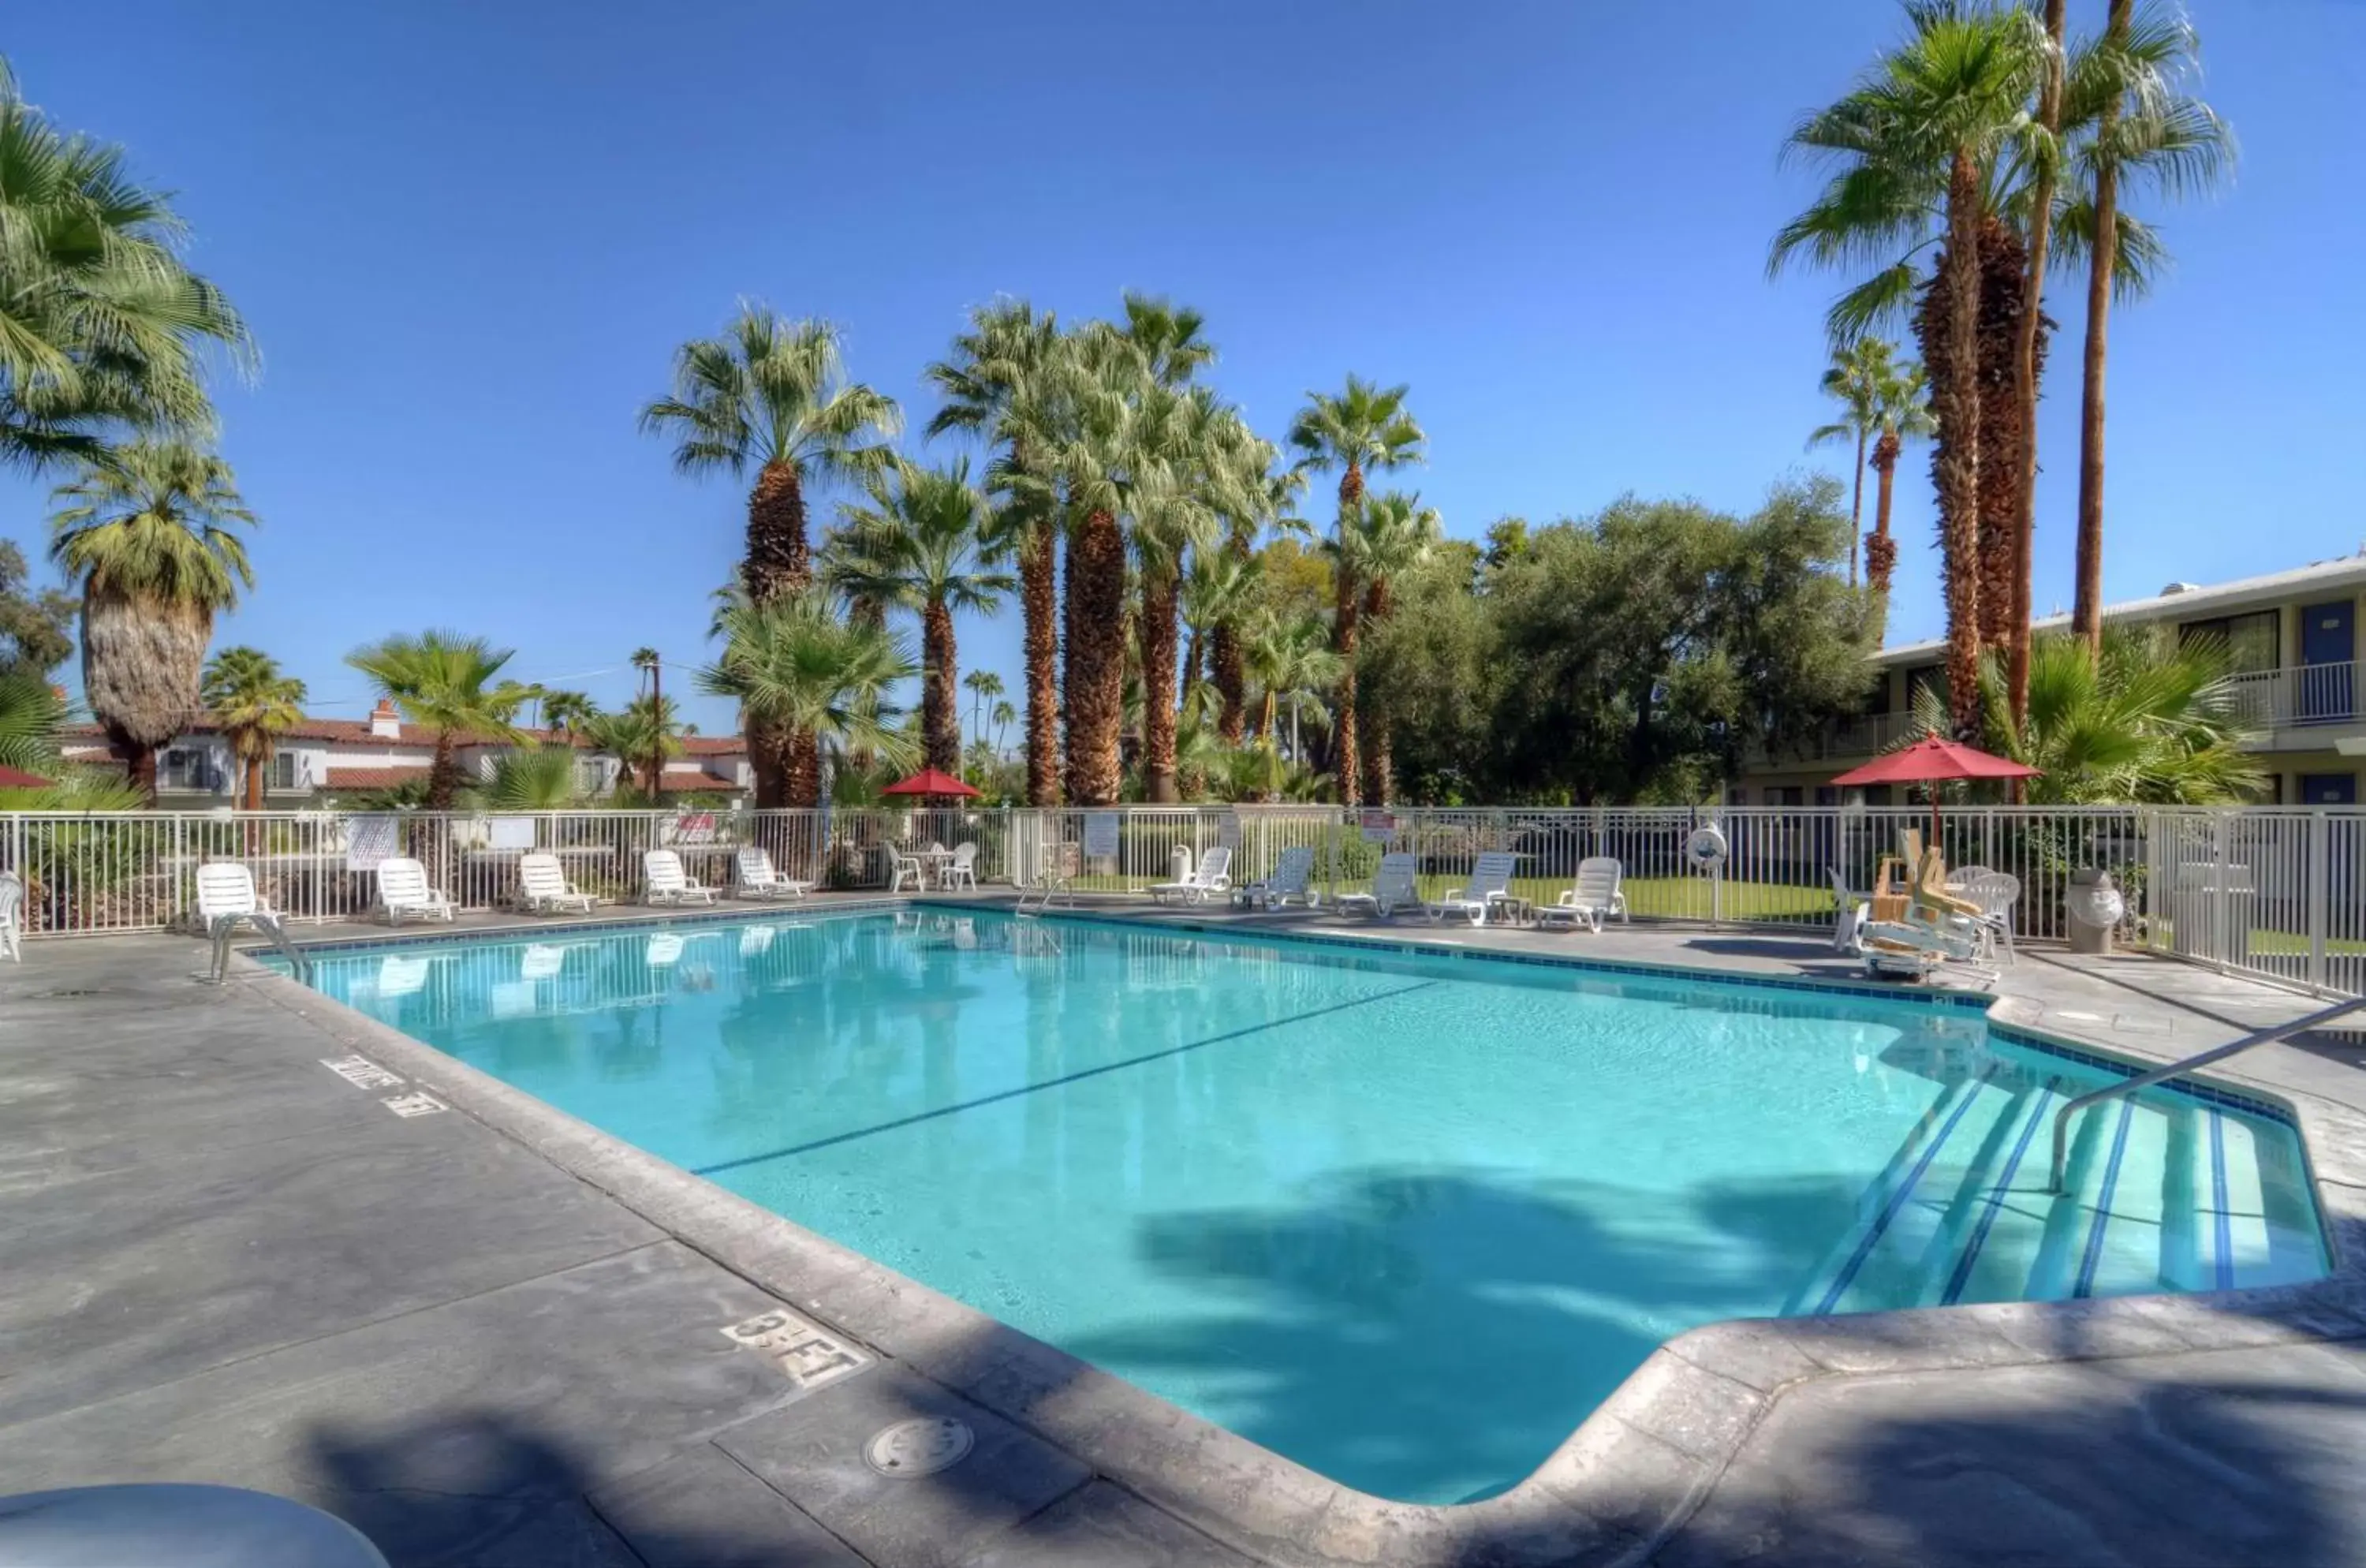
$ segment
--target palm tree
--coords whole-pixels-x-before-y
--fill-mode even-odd
[[[261,811],[265,797],[265,772],[276,753],[277,739],[302,721],[307,691],[304,682],[283,674],[276,660],[260,649],[242,646],[221,649],[203,671],[200,700],[224,736],[242,769],[244,809]]]
[[[1189,570],[1181,583],[1181,615],[1190,637],[1184,660],[1179,708],[1188,716],[1199,716],[1208,705],[1208,691],[1216,693],[1215,731],[1222,744],[1236,745],[1245,722],[1238,626],[1253,608],[1258,578],[1255,557],[1235,554],[1228,539],[1222,549],[1193,551]],[[1228,659],[1233,687],[1224,686]],[[1232,727],[1229,738],[1224,732],[1227,721]]]
[[[1004,756],[1005,739],[1008,728],[1018,716],[1018,712],[1014,705],[1007,700],[996,700],[988,716],[995,728],[994,751],[997,761]]]
[[[673,702],[654,692],[645,692],[635,698],[621,711],[589,717],[583,728],[584,737],[593,748],[617,756],[630,771],[637,767],[640,790],[653,801],[662,792],[666,761],[682,753],[683,730]]]
[[[716,661],[697,672],[701,691],[736,701],[760,722],[781,725],[813,738],[820,753],[840,761],[856,752],[871,753],[899,769],[909,766],[917,750],[896,724],[889,697],[896,684],[917,672],[904,641],[887,630],[843,620],[825,592],[811,589],[759,605],[742,597],[723,604],[715,623],[724,647]],[[816,793],[790,803],[806,808],[820,805],[817,773]]]
[[[1409,387],[1381,388],[1350,375],[1341,394],[1311,392],[1290,428],[1288,442],[1301,452],[1301,469],[1339,468],[1337,541],[1346,541],[1365,490],[1366,472],[1389,469],[1423,459],[1425,436],[1404,407]],[[1340,797],[1345,805],[1358,804],[1358,720],[1353,661],[1357,647],[1360,586],[1343,574],[1337,581],[1332,647],[1341,660],[1334,717]]]
[[[476,803],[484,809],[498,812],[559,811],[578,805],[582,797],[574,747],[564,744],[536,744],[503,751],[493,758],[489,774],[472,794]]]
[[[1056,807],[1061,786],[1057,549],[1063,525],[1062,499],[1043,471],[1041,452],[1027,441],[1024,430],[1056,426],[1051,409],[1069,347],[1051,312],[1036,313],[1026,302],[1005,300],[975,310],[970,332],[955,338],[952,357],[929,367],[926,375],[946,400],[928,428],[931,436],[955,428],[981,433],[1003,449],[989,468],[988,487],[1004,499],[996,531],[1010,541],[1018,562],[1023,632],[1028,805]]]
[[[1839,165],[1816,202],[1778,233],[1769,261],[1774,271],[1801,254],[1821,265],[1853,266],[1872,258],[1893,257],[1873,278],[1843,294],[1827,318],[1836,341],[1849,342],[1879,321],[1902,312],[1919,288],[1926,295],[1919,325],[1938,429],[1934,468],[1944,551],[1955,728],[1967,737],[1978,728],[1977,673],[1987,623],[1982,615],[1982,441],[1993,427],[1983,419],[1981,367],[2000,359],[2010,367],[2019,334],[2016,312],[1990,324],[1991,352],[1983,358],[1983,236],[1998,237],[2014,166],[2034,134],[2028,106],[2047,68],[2050,49],[2042,23],[2024,10],[1983,0],[1924,0],[1909,6],[1910,33],[1843,99],[1801,121],[1788,139],[1788,151]],[[1936,247],[1928,285],[1918,275],[1917,256]],[[2016,248],[2009,271],[2017,278],[2022,265]]]
[[[455,754],[462,736],[513,742],[515,706],[498,683],[499,672],[513,655],[513,649],[494,649],[487,639],[433,629],[418,636],[398,634],[348,654],[345,663],[369,679],[380,694],[391,701],[405,722],[432,731],[434,740],[425,803],[430,810],[450,810],[462,783]]]
[[[565,690],[550,690],[546,692],[542,701],[542,716],[551,730],[572,736],[581,733],[591,720],[597,716],[600,710],[589,695],[580,692]]]
[[[1242,489],[1260,485],[1272,450],[1250,434],[1235,411],[1201,388],[1178,396],[1161,389],[1146,396],[1143,434],[1146,454],[1133,500],[1133,536],[1141,592],[1138,649],[1144,689],[1144,775],[1146,798],[1155,803],[1179,800],[1176,692],[1177,660],[1187,563],[1218,545],[1222,518],[1247,508]]]
[[[999,545],[990,535],[986,500],[971,483],[968,459],[964,457],[943,468],[926,468],[907,463],[868,482],[865,503],[843,508],[848,590],[916,613],[922,626],[922,721],[924,765],[959,775],[961,730],[957,705],[958,664],[953,614],[960,612],[991,617],[1016,583],[1009,575],[989,569]]]
[[[1876,437],[1870,458],[1877,477],[1876,528],[1865,540],[1866,583],[1873,596],[1870,644],[1878,649],[1883,636],[1897,547],[1889,531],[1896,467],[1905,440],[1927,437],[1936,431],[1928,408],[1925,374],[1919,364],[1909,361],[1895,366],[1875,387]]]
[[[1359,618],[1366,625],[1377,624],[1391,612],[1391,581],[1426,560],[1443,535],[1437,512],[1420,503],[1419,494],[1392,491],[1366,497],[1354,527],[1335,551],[1335,570],[1364,586]],[[1361,716],[1362,799],[1373,805],[1387,805],[1392,790],[1390,744],[1385,714],[1369,711]]]
[[[1245,641],[1245,657],[1250,677],[1259,694],[1261,743],[1268,750],[1278,750],[1279,711],[1287,706],[1290,719],[1290,757],[1294,763],[1304,764],[1305,754],[1301,729],[1302,716],[1310,710],[1321,716],[1324,699],[1339,686],[1344,660],[1329,645],[1330,639],[1318,619],[1289,621],[1268,613],[1250,624]]]
[[[1843,418],[1818,427],[1808,439],[1810,446],[1835,441],[1853,441],[1855,450],[1852,494],[1852,531],[1849,562],[1849,582],[1853,588],[1858,581],[1859,545],[1862,533],[1863,483],[1870,442],[1879,432],[1877,388],[1893,373],[1894,344],[1878,337],[1867,336],[1832,348],[1831,363],[1820,381],[1820,389],[1842,405]]]
[[[2148,8],[2139,15],[2131,0],[2110,0],[2105,37],[2077,71],[2066,118],[2087,124],[2076,157],[2087,189],[2063,220],[2066,256],[2084,254],[2089,270],[2081,410],[2076,585],[2072,626],[2097,660],[2101,658],[2105,399],[2109,321],[2114,298],[2139,294],[2166,258],[2152,231],[2119,211],[2124,187],[2144,181],[2166,197],[2207,189],[2222,178],[2234,162],[2234,143],[2226,127],[2205,103],[2175,90],[2178,80],[2194,69],[2199,39],[2180,14]]]
[[[976,670],[964,676],[961,683],[973,695],[973,740],[982,740],[984,737],[983,720],[986,703],[1003,697],[1006,687],[999,675],[992,671]]]
[[[868,386],[845,380],[839,330],[823,321],[787,321],[762,306],[746,302],[722,336],[688,342],[677,352],[671,394],[648,404],[639,416],[642,431],[673,437],[676,470],[693,476],[720,470],[740,478],[754,468],[740,577],[747,597],[758,605],[806,588],[812,573],[806,491],[811,483],[835,478],[862,478],[892,466],[889,440],[901,429],[896,404]],[[759,807],[778,807],[788,794],[807,801],[818,795],[817,755],[806,737],[758,728],[747,732]]]
[[[89,705],[136,787],[153,800],[156,749],[182,732],[196,715],[201,670],[216,614],[235,606],[239,591],[254,581],[243,544],[231,525],[252,526],[255,520],[238,493],[230,467],[219,457],[183,444],[139,441],[86,465],[79,478],[53,491],[51,558],[81,590],[84,677]]]
[[[251,365],[252,345],[242,321],[218,288],[186,265],[180,251],[185,228],[165,197],[130,179],[120,150],[60,132],[22,98],[5,61],[0,61],[0,461],[36,467],[58,458],[97,460],[122,428],[203,434],[213,424],[200,356],[208,345],[226,350],[239,366]]]
[[[1243,629],[1251,608],[1261,558],[1256,552],[1258,536],[1268,528],[1279,534],[1311,536],[1313,528],[1297,514],[1297,502],[1306,487],[1306,476],[1299,468],[1270,466],[1261,486],[1245,492],[1247,506],[1229,518],[1223,555],[1228,570],[1237,575],[1240,597],[1226,604],[1227,594],[1211,605],[1210,651],[1211,675],[1219,694],[1218,736],[1227,747],[1239,747],[1246,728],[1247,711]]]

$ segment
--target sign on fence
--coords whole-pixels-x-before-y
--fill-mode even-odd
[[[349,872],[373,872],[384,861],[396,855],[400,818],[392,814],[371,814],[347,817],[344,823],[346,850],[346,867]]]
[[[536,824],[533,818],[494,817],[490,821],[489,847],[496,851],[532,851],[536,845]]]
[[[1397,826],[1394,815],[1385,810],[1366,809],[1361,813],[1359,820],[1362,839],[1369,843],[1384,844],[1392,840]]]
[[[1090,812],[1085,815],[1082,840],[1083,854],[1094,858],[1114,858],[1120,852],[1120,814],[1112,812]]]

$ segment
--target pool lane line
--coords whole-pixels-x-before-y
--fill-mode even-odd
[[[1180,1045],[1084,1069],[1059,1077],[1031,1084],[802,1144],[693,1168],[693,1174],[703,1177],[788,1157],[917,1124],[1164,1059],[1292,1024],[1448,984],[1446,980],[1430,980],[1259,1023]]]
[[[1968,1284],[1978,1258],[2010,1192],[2011,1185],[2040,1126],[2047,1121],[2047,1111],[2063,1088],[2063,1080],[2057,1077],[2046,1078],[2038,1092],[2034,1110],[2026,1120],[2000,1178],[1984,1201],[1983,1211],[1950,1276],[1940,1304],[1955,1305]]]
[[[1895,1217],[1900,1213],[1939,1152],[1998,1070],[1993,1063],[1970,1079],[1967,1090],[1914,1164],[1905,1181],[1894,1191],[1815,1309],[1815,1315],[1831,1314]]]
[[[2094,1280],[2102,1254],[2106,1229],[2112,1216],[2110,1208],[2131,1130],[2135,1105],[2133,1095],[2121,1099],[2122,1110],[2098,1194],[2096,1218],[2072,1292],[2074,1300],[2090,1297]]]

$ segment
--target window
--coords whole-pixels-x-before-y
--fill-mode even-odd
[[[207,753],[200,748],[171,748],[164,751],[159,764],[159,786],[165,789],[197,790],[206,788]]]
[[[297,752],[281,750],[275,751],[266,773],[266,787],[273,790],[290,791],[299,788],[301,784],[300,758]]]
[[[1830,785],[1818,785],[1815,794],[1815,804],[1820,807],[1835,807],[1840,804],[1840,792],[1837,786]]]
[[[1796,807],[1803,805],[1805,800],[1803,785],[1768,786],[1765,792],[1767,805],[1774,807]]]
[[[2204,639],[2218,641],[2227,649],[2234,672],[2242,673],[2273,671],[2281,665],[2281,640],[2280,613],[2272,609],[2255,613],[2181,624],[2178,632],[2180,646]]]
[[[1894,804],[1894,787],[1889,784],[1885,784],[1866,786],[1864,791],[1864,803],[1870,807],[1887,807]]]

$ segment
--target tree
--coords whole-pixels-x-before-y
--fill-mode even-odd
[[[1868,336],[1832,348],[1831,361],[1820,381],[1820,389],[1842,405],[1843,418],[1819,427],[1809,435],[1809,446],[1838,441],[1853,441],[1855,452],[1852,488],[1852,536],[1849,558],[1849,582],[1853,587],[1858,580],[1858,542],[1862,530],[1863,481],[1870,443],[1880,432],[1879,389],[1894,373],[1895,345],[1878,337]]]
[[[2152,231],[2119,210],[2124,187],[2142,183],[2171,198],[2208,188],[2223,177],[2234,160],[2232,135],[2208,105],[2176,90],[2177,81],[2195,68],[2199,39],[2180,15],[2148,8],[2139,16],[2132,0],[2110,0],[2106,34],[2071,85],[2073,118],[2089,125],[2076,154],[2087,190],[2063,220],[2066,256],[2084,255],[2088,268],[2086,331],[2083,350],[2076,588],[2072,626],[2096,660],[2101,658],[2105,399],[2110,317],[2114,299],[2139,295],[2167,259]]]
[[[996,700],[993,705],[989,716],[996,731],[992,749],[997,761],[1004,756],[1005,739],[1008,728],[1018,716],[1017,709],[1008,700]]]
[[[637,696],[619,712],[594,715],[584,721],[581,733],[592,747],[619,757],[629,774],[637,767],[639,789],[653,803],[663,791],[665,765],[670,759],[682,754],[683,729],[674,702],[651,690]]]
[[[1005,300],[975,310],[970,332],[955,338],[952,357],[930,366],[926,375],[946,400],[928,428],[931,436],[955,428],[982,434],[1003,449],[988,468],[987,488],[1004,501],[995,532],[1009,540],[1019,567],[1026,712],[1027,800],[1033,807],[1055,807],[1060,797],[1059,597],[1056,580],[1058,542],[1063,530],[1063,501],[1037,447],[1030,445],[1025,430],[1055,431],[1069,346],[1050,312],[1038,313],[1023,301]]]
[[[493,648],[488,640],[440,629],[416,635],[398,634],[348,654],[345,663],[369,679],[380,694],[394,704],[403,721],[432,731],[434,745],[424,805],[433,811],[451,810],[462,784],[455,752],[463,737],[505,742],[516,740],[514,702],[497,685],[501,670],[513,656],[513,650]]]
[[[123,430],[204,435],[213,424],[201,357],[208,347],[225,351],[238,366],[251,364],[251,341],[235,310],[218,288],[186,266],[181,253],[186,229],[167,198],[130,178],[119,149],[60,132],[22,98],[5,61],[0,61],[0,461],[37,467],[60,459],[96,462]]]
[[[1246,682],[1243,650],[1243,630],[1253,614],[1262,585],[1264,558],[1256,551],[1259,534],[1268,528],[1280,535],[1312,534],[1312,528],[1296,514],[1296,502],[1306,486],[1305,475],[1294,468],[1275,467],[1265,476],[1261,486],[1244,496],[1252,507],[1229,517],[1222,558],[1225,569],[1204,581],[1200,590],[1207,611],[1206,638],[1209,646],[1210,675],[1219,694],[1218,737],[1226,747],[1239,747],[1247,724]]]
[[[1245,728],[1245,687],[1237,629],[1253,607],[1258,581],[1254,557],[1234,553],[1228,537],[1222,549],[1195,551],[1180,592],[1181,615],[1190,635],[1185,657],[1178,709],[1188,718],[1203,717],[1210,690],[1215,691],[1217,737],[1225,746],[1237,745]]]
[[[156,749],[184,731],[196,715],[199,678],[216,615],[235,605],[239,591],[254,581],[242,541],[232,529],[256,521],[239,495],[230,468],[220,457],[183,444],[139,441],[84,466],[79,478],[53,491],[51,558],[83,592],[83,675],[90,706],[137,788],[153,800]]]
[[[1365,630],[1386,619],[1391,609],[1391,585],[1395,578],[1423,564],[1442,536],[1436,510],[1421,506],[1418,495],[1393,491],[1366,497],[1354,525],[1338,542],[1338,570],[1342,578],[1363,584],[1359,620]],[[1385,805],[1392,798],[1388,721],[1366,700],[1360,732],[1361,798],[1375,805]]]
[[[551,730],[572,736],[582,733],[601,710],[586,693],[565,690],[547,690],[542,701],[542,716]]]
[[[2020,8],[1976,0],[1928,0],[1909,6],[1910,34],[1840,102],[1806,118],[1791,132],[1788,150],[1838,165],[1814,204],[1778,232],[1769,263],[1775,271],[1799,255],[1825,265],[1855,265],[1872,258],[1896,258],[1836,302],[1827,320],[1836,340],[1845,342],[1904,309],[1919,288],[1926,297],[1918,322],[1937,427],[1933,463],[1941,523],[1955,729],[1966,736],[1977,729],[1976,673],[1988,624],[1982,614],[1982,442],[1997,427],[1983,420],[1983,365],[2001,363],[2010,376],[2019,336],[2017,314],[1988,313],[1989,353],[1983,358],[1983,236],[1995,250],[2009,239],[1997,219],[2011,186],[2011,162],[2032,140],[2031,98],[2045,74],[2050,49],[2041,22]],[[2007,265],[1989,270],[2018,278],[2022,264],[2013,240]],[[1929,283],[1918,276],[1916,257],[1936,248]],[[2000,488],[2008,518],[2014,492],[2009,483]]]
[[[56,589],[32,590],[27,560],[13,541],[0,540],[0,674],[28,673],[47,681],[51,672],[73,656],[74,649],[73,626],[80,605],[74,595]]]
[[[563,810],[579,805],[582,797],[574,747],[565,744],[535,744],[506,750],[495,756],[484,782],[472,792],[476,805],[493,812],[530,812]]]
[[[724,604],[715,621],[723,651],[695,678],[703,693],[736,701],[763,722],[781,725],[813,737],[822,756],[842,761],[857,751],[873,755],[897,770],[909,766],[918,750],[894,721],[897,712],[888,699],[896,684],[918,672],[903,642],[893,632],[843,620],[825,592],[810,588],[758,605],[740,595]],[[792,806],[818,807],[818,788],[811,798],[792,799]]]
[[[307,689],[303,681],[283,674],[276,660],[260,649],[242,646],[221,649],[205,669],[200,688],[200,700],[224,736],[242,769],[243,805],[248,811],[261,811],[265,803],[265,773],[276,754],[277,739],[303,720]]]
[[[924,765],[957,775],[961,767],[961,729],[956,695],[959,678],[954,615],[958,612],[991,617],[1016,585],[1010,575],[989,569],[1001,553],[1001,541],[992,537],[986,500],[972,484],[965,457],[946,467],[925,468],[907,463],[868,482],[865,503],[843,508],[846,558],[841,574],[850,591],[917,614],[922,627],[922,724]]]
[[[676,470],[694,476],[720,470],[740,478],[754,468],[739,580],[749,601],[760,605],[804,589],[812,578],[806,490],[822,479],[865,477],[893,464],[888,441],[901,429],[897,405],[868,386],[845,380],[839,333],[826,321],[785,321],[762,305],[744,302],[724,335],[685,343],[677,353],[671,394],[648,404],[639,417],[642,431],[673,438]],[[759,807],[778,807],[788,795],[808,802],[818,794],[817,753],[805,737],[757,728],[747,733]]]
[[[1290,433],[1289,444],[1300,451],[1301,469],[1340,469],[1336,539],[1343,542],[1354,521],[1369,471],[1386,470],[1422,460],[1425,436],[1403,406],[1410,389],[1403,385],[1384,389],[1351,375],[1337,396],[1311,391]],[[1340,658],[1341,683],[1335,704],[1335,737],[1341,801],[1358,804],[1358,723],[1354,664],[1362,585],[1342,573],[1336,580],[1332,646]]]
[[[1279,750],[1279,720],[1285,707],[1291,722],[1288,751],[1291,761],[1301,764],[1306,761],[1301,722],[1310,712],[1327,724],[1324,700],[1339,687],[1341,662],[1320,619],[1309,615],[1288,620],[1268,611],[1249,624],[1245,631],[1244,651],[1248,676],[1258,697],[1260,743],[1271,752]]]
[[[2019,464],[2013,476],[2013,547],[2008,682],[2011,710],[2025,716],[2030,672],[2036,477],[2038,472],[2038,392],[2044,349],[2043,287],[2050,258],[2056,189],[2058,176],[2066,69],[2067,0],[2042,0],[2048,46],[2038,101],[2038,135],[2031,139],[2033,149],[2026,272],[2021,287],[2022,304],[2014,347],[2014,383]]]
[[[1510,785],[1496,764],[1494,728],[1506,674],[1500,649],[1501,629],[1488,597],[1473,592],[1471,566],[1456,552],[1441,551],[1397,579],[1391,613],[1368,630],[1358,651],[1358,688],[1376,726],[1384,727],[1391,762],[1393,793],[1404,799],[1447,806],[1511,799]],[[1496,564],[1507,564],[1526,547],[1524,538],[1518,549],[1507,548]]]
[[[1910,361],[1896,366],[1876,385],[1876,434],[1871,457],[1877,479],[1876,520],[1874,533],[1865,539],[1866,582],[1872,599],[1868,642],[1876,649],[1882,643],[1897,547],[1889,531],[1896,467],[1905,440],[1929,437],[1936,429],[1927,406],[1925,375],[1921,366]]]
[[[987,704],[992,701],[997,708],[1003,705],[998,702],[1007,689],[1000,676],[992,671],[975,670],[963,677],[962,684],[973,696],[972,731],[974,743],[984,739],[984,722]]]

